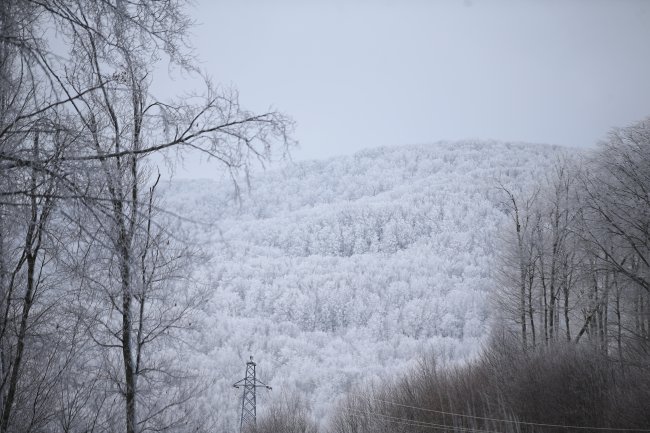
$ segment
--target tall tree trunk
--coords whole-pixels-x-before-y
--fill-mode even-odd
[[[615,300],[615,312],[617,321],[616,336],[616,340],[617,350],[619,361],[623,361],[622,340],[622,334],[621,311],[621,291],[615,274],[613,283],[616,295]]]
[[[647,317],[645,302],[645,293],[641,290],[639,290],[638,303],[638,311],[639,321],[640,325],[639,334],[642,340],[647,340],[648,336],[646,323]]]
[[[132,299],[133,297],[131,279],[131,256],[130,252],[131,246],[131,236],[127,229],[124,214],[124,204],[120,199],[114,202],[115,215],[118,222],[119,235],[118,242],[120,266],[121,289],[122,303],[122,327],[121,331],[122,354],[124,370],[125,389],[124,390],[125,403],[126,433],[136,433],[137,425],[136,398],[137,392],[137,385],[133,355],[133,351],[132,342],[133,338],[132,315]]]
[[[531,272],[529,277],[528,292],[528,313],[530,322],[532,345],[534,348],[536,345],[536,334],[534,318],[533,297],[532,297],[534,278],[534,274],[535,273]]]
[[[520,261],[520,316],[521,326],[522,346],[525,351],[528,347],[527,340],[526,313],[526,269],[523,254],[523,242],[521,238],[520,227],[519,223],[517,223],[517,227]]]
[[[48,217],[51,204],[47,199],[41,207],[36,197],[38,184],[36,170],[32,168],[30,183],[30,198],[29,205],[30,217],[28,226],[25,236],[23,251],[27,268],[25,293],[22,302],[22,309],[15,350],[10,362],[10,373],[7,392],[3,402],[2,415],[0,419],[0,432],[6,432],[9,425],[20,376],[27,335],[29,314],[32,307],[37,286],[36,265],[39,252],[41,245],[42,233]],[[39,135],[38,131],[34,134],[33,149],[33,156],[36,160],[39,155]],[[39,216],[39,207],[41,211]]]
[[[565,284],[563,288],[564,302],[564,312],[565,332],[566,338],[569,343],[571,340],[570,315],[569,317],[569,284]]]
[[[31,253],[27,255],[27,285],[25,294],[23,300],[21,319],[16,345],[16,351],[12,361],[11,375],[9,381],[7,395],[5,399],[0,427],[0,432],[6,432],[9,426],[12,411],[17,389],[18,382],[20,378],[20,371],[22,363],[26,337],[29,314],[31,308],[33,304],[33,297],[35,286],[35,273],[36,255]]]
[[[548,315],[548,301],[546,280],[544,276],[542,270],[541,274],[542,290],[542,301],[543,305],[542,306],[543,320],[544,340],[546,346],[549,342]]]

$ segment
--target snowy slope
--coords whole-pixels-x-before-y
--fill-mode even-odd
[[[252,174],[250,191],[244,190],[239,201],[234,198],[232,181],[177,181],[165,186],[166,201],[174,212],[202,224],[179,222],[210,253],[211,261],[200,271],[213,295],[200,321],[202,336],[191,359],[198,371],[210,377],[202,409],[207,414],[218,412],[220,429],[227,431],[237,424],[239,392],[229,386],[243,376],[245,359],[254,354],[262,380],[275,386],[269,395],[260,395],[259,405],[285,391],[300,390],[310,399],[316,417],[322,418],[333,400],[355,382],[399,374],[416,363],[420,355],[432,352],[449,361],[461,361],[474,355],[486,333],[490,316],[487,298],[495,284],[492,273],[494,248],[505,220],[496,181],[524,191],[545,173],[563,149],[549,146],[487,142],[462,142],[375,149],[335,159],[287,164],[286,168]]]

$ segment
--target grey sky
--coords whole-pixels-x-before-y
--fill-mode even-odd
[[[218,82],[237,86],[243,106],[260,112],[272,106],[292,116],[298,124],[295,136],[302,146],[292,154],[298,160],[346,154],[369,147],[473,138],[538,142],[584,147],[592,145],[614,126],[623,126],[650,114],[650,2],[643,0],[528,1],[411,1],[200,0],[192,14],[199,24],[194,31],[194,44],[205,69]],[[211,169],[207,164],[197,169],[190,160],[191,174],[180,169],[178,177],[208,176]]]

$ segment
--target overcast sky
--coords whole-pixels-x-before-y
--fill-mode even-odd
[[[198,24],[194,31],[193,42],[203,67],[216,81],[237,86],[243,106],[260,112],[272,106],[292,116],[298,124],[295,136],[301,147],[293,152],[294,159],[320,159],[371,147],[474,138],[532,142],[587,147],[603,137],[612,126],[623,126],[650,115],[650,1],[544,0],[483,1],[279,0],[199,0],[192,14]],[[179,171],[178,177],[207,176],[212,168],[191,163],[191,172]]]

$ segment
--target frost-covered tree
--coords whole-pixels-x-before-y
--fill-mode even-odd
[[[246,167],[251,159],[264,160],[270,156],[272,143],[288,146],[291,121],[277,112],[254,114],[240,108],[235,91],[218,89],[207,83],[205,92],[173,101],[159,101],[150,91],[152,70],[163,57],[184,70],[196,71],[186,50],[188,25],[185,1],[84,1],[36,2],[29,0],[6,0],[0,7],[0,179],[2,190],[0,262],[3,316],[1,405],[0,432],[18,428],[16,421],[32,408],[34,422],[20,431],[41,428],[41,423],[65,430],[110,430],[121,424],[130,432],[173,425],[166,417],[174,398],[156,405],[155,390],[141,378],[171,371],[150,356],[169,347],[158,343],[166,340],[169,331],[180,327],[189,298],[177,303],[186,289],[177,285],[187,268],[186,246],[172,247],[163,240],[169,235],[154,206],[146,156],[164,150],[201,151],[233,173]],[[71,339],[69,347],[39,346],[50,327]],[[70,373],[73,364],[90,370],[89,380],[76,381]],[[56,33],[58,37],[56,52],[42,35]],[[96,358],[67,356],[78,351],[99,354]],[[58,279],[65,269],[74,279],[63,285]],[[122,403],[124,410],[115,425],[109,423]],[[54,353],[45,364],[39,364],[46,353]],[[51,398],[55,392],[63,396],[57,403]],[[76,423],[82,412],[86,422]],[[103,386],[108,380],[115,388]]]
[[[610,134],[608,140],[602,143],[598,152],[589,163],[588,172],[584,177],[584,228],[582,235],[590,255],[590,261],[594,274],[592,289],[593,306],[585,323],[585,330],[596,330],[603,347],[607,347],[611,324],[615,326],[615,340],[620,352],[623,345],[647,353],[649,321],[648,307],[650,288],[650,195],[650,121],[646,119],[628,127],[614,129]]]
[[[501,311],[517,329],[523,341],[528,335],[533,339],[524,345],[550,344],[559,339],[577,342],[588,341],[606,354],[613,350],[621,360],[627,359],[626,353],[647,354],[648,328],[648,259],[650,252],[648,192],[650,188],[650,137],[648,120],[629,126],[613,130],[609,137],[591,157],[582,161],[564,158],[558,161],[542,182],[533,207],[526,206],[525,219],[517,203],[523,200],[506,191],[506,196],[510,199],[513,223],[509,231],[512,241],[501,253],[500,269],[502,273]],[[518,293],[507,288],[519,287]]]
[[[536,240],[534,234],[534,226],[539,223],[539,214],[536,209],[539,190],[535,189],[532,193],[516,194],[500,184],[499,188],[504,194],[504,205],[511,220],[511,229],[506,232],[512,235],[506,235],[500,270],[501,281],[504,285],[504,289],[498,294],[497,298],[502,310],[518,324],[522,347],[525,351],[529,345],[536,346],[535,306],[537,297],[534,289],[536,281],[536,272],[537,262],[539,258],[536,252]]]

